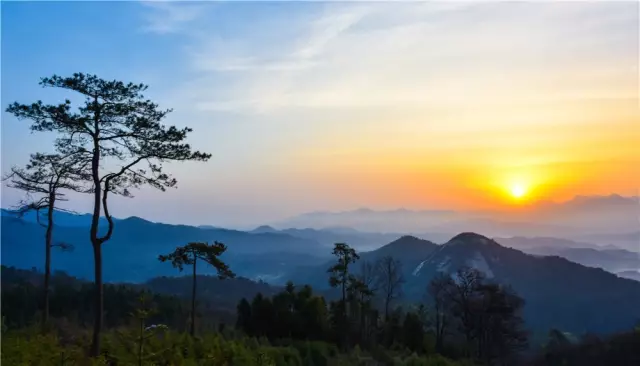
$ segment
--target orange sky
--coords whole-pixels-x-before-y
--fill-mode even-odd
[[[537,199],[566,200],[576,195],[637,194],[640,184],[639,45],[639,3],[632,2],[285,2],[277,6],[258,3],[191,3],[135,4],[138,23],[124,24],[140,45],[119,48],[122,53],[145,47],[146,52],[140,52],[121,69],[110,57],[60,59],[68,70],[113,70],[104,77],[150,84],[148,96],[164,107],[174,109],[165,122],[195,129],[188,142],[195,148],[214,154],[207,164],[170,164],[169,169],[179,180],[179,190],[162,193],[146,191],[136,192],[136,202],[114,200],[114,212],[169,221],[183,219],[226,225],[261,223],[309,211],[372,208],[457,209],[512,208]],[[8,92],[30,85],[29,91],[11,94],[23,102],[52,97],[36,85],[37,78],[53,72],[49,57],[83,49],[79,40],[71,39],[48,53],[41,47],[27,47],[50,36],[46,33],[29,33],[22,22],[13,22],[13,33],[29,35],[29,39],[12,43],[43,53],[30,57],[39,67],[22,68],[23,55],[13,50],[7,69],[14,79]],[[23,163],[29,157],[22,138],[37,144],[27,128],[17,129],[2,143],[11,146],[11,160],[3,156],[3,164]],[[86,29],[108,39],[116,38],[119,25],[109,21],[109,29]],[[520,201],[508,194],[516,184],[528,192]],[[14,192],[3,190],[3,202],[16,202],[20,197]],[[91,203],[71,201],[72,208],[82,210]],[[37,141],[43,146],[50,146],[50,141]]]

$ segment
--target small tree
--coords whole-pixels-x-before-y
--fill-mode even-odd
[[[72,112],[70,99],[56,105],[48,105],[40,101],[30,104],[12,103],[6,110],[18,118],[32,121],[31,130],[56,132],[61,135],[55,142],[56,151],[64,155],[72,155],[82,162],[80,172],[91,175],[93,206],[91,226],[89,236],[94,254],[95,283],[94,324],[90,354],[95,357],[99,356],[103,316],[102,244],[110,240],[113,233],[114,222],[108,208],[109,193],[131,197],[130,189],[148,185],[163,191],[178,184],[176,180],[163,171],[163,163],[170,161],[206,161],[212,155],[193,150],[184,141],[191,128],[166,127],[162,122],[171,110],[161,110],[158,105],[147,99],[142,94],[148,87],[143,84],[124,83],[120,81],[102,79],[95,75],[76,73],[69,77],[54,76],[40,79],[40,86],[64,89],[78,93],[84,97],[84,103]],[[98,232],[100,217],[103,213],[108,223],[106,234],[100,236]],[[146,169],[139,168],[140,163],[146,165]]]
[[[170,261],[174,267],[182,271],[185,265],[189,265],[193,266],[192,277],[191,322],[190,327],[190,333],[193,337],[195,333],[195,313],[197,262],[199,259],[212,266],[217,270],[218,277],[221,279],[233,278],[235,275],[224,262],[218,258],[226,251],[227,247],[222,243],[216,242],[210,245],[206,243],[190,243],[184,246],[178,247],[171,253],[167,255],[160,255],[158,259],[162,262]]]
[[[37,223],[46,228],[45,235],[45,259],[44,270],[42,328],[44,332],[48,322],[49,314],[49,294],[51,271],[51,249],[56,246],[63,250],[71,250],[72,246],[67,243],[53,243],[54,217],[54,210],[58,201],[66,201],[63,190],[83,191],[84,187],[80,182],[88,178],[77,172],[81,170],[80,162],[74,155],[64,156],[56,154],[47,154],[37,153],[31,155],[30,161],[24,168],[12,167],[11,172],[2,179],[9,181],[8,187],[24,191],[29,198],[20,202],[17,208],[17,215],[21,217],[31,211],[35,212]],[[46,223],[41,222],[40,212],[46,210]]]

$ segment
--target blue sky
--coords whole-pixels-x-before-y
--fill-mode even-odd
[[[574,194],[632,193],[634,176],[628,176],[629,165],[638,161],[637,147],[629,141],[637,138],[638,33],[638,3],[501,3],[300,2],[160,3],[114,2],[2,2],[2,107],[13,101],[56,101],[67,95],[37,86],[39,77],[83,71],[106,78],[150,84],[147,96],[174,110],[166,123],[195,128],[189,141],[195,148],[213,153],[210,163],[167,166],[180,182],[178,190],[162,193],[142,189],[134,200],[114,200],[115,216],[137,215],[160,221],[229,225],[253,225],[307,211],[367,206],[377,208],[472,208],[496,199],[485,192],[496,188],[480,182],[496,181],[496,185],[520,184],[560,187],[553,191],[539,189],[552,198],[566,198]],[[50,149],[52,136],[30,133],[25,124],[2,112],[2,170],[27,162],[29,152]],[[4,188],[1,206],[8,207],[20,197],[20,193]],[[86,196],[68,202],[69,207],[86,212],[91,202]],[[577,164],[593,166],[592,172],[566,177],[567,166],[579,170]],[[596,178],[604,174],[614,177],[604,183]]]

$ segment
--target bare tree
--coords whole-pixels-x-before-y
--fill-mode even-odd
[[[521,316],[524,300],[517,295],[512,288],[490,283],[485,283],[485,277],[483,273],[473,268],[464,267],[459,269],[446,287],[452,290],[446,290],[447,304],[452,320],[456,320],[465,338],[467,355],[472,356],[486,364],[493,364],[497,361],[501,364],[515,364],[514,358],[517,352],[527,346],[528,336],[523,326],[524,322]]]
[[[373,292],[376,292],[378,283],[377,278],[376,268],[374,264],[366,260],[361,262],[359,271],[356,276],[363,284]]]
[[[394,300],[398,299],[403,295],[402,287],[405,281],[403,275],[401,262],[390,256],[386,256],[379,259],[376,264],[377,282],[376,288],[380,291],[384,304],[385,316],[385,320],[388,320],[389,316],[390,308]]]
[[[474,321],[474,317],[472,305],[477,299],[481,295],[479,290],[485,278],[484,274],[476,269],[468,267],[463,267],[457,271],[453,280],[455,284],[452,292],[449,296],[451,306],[450,308],[452,312],[460,321],[463,332],[468,345],[470,345],[473,339]]]
[[[51,267],[51,249],[56,246],[63,250],[72,250],[71,244],[58,242],[54,244],[53,240],[54,220],[54,210],[58,201],[66,201],[63,190],[80,191],[86,190],[81,182],[88,178],[76,172],[82,171],[81,163],[73,156],[63,156],[56,154],[47,154],[37,153],[31,155],[30,161],[24,168],[12,167],[11,172],[2,179],[9,181],[8,187],[24,191],[28,198],[20,202],[17,207],[16,213],[20,218],[32,210],[35,214],[37,222],[46,229],[45,234],[45,256],[43,290],[43,310],[41,322],[43,332],[49,320],[49,302]],[[46,223],[41,221],[41,210],[46,210]]]
[[[454,288],[455,284],[450,276],[440,272],[429,284],[427,291],[430,296],[433,307],[432,318],[433,316],[433,323],[436,339],[436,351],[442,353],[443,350],[444,340],[449,323],[449,312],[448,308],[451,294]]]
[[[160,255],[158,259],[162,262],[170,261],[174,267],[182,271],[185,265],[191,265],[193,269],[192,276],[192,293],[190,333],[193,337],[195,333],[195,320],[196,314],[195,310],[196,290],[197,261],[200,260],[212,266],[217,270],[218,276],[221,279],[233,278],[235,275],[224,262],[218,258],[228,249],[223,243],[215,242],[209,246],[207,243],[190,243],[184,246],[178,247],[171,253],[167,255]]]
[[[36,131],[52,131],[61,134],[55,144],[57,151],[64,155],[73,155],[90,165],[87,171],[91,176],[93,200],[92,220],[89,235],[94,254],[95,282],[94,326],[90,354],[95,357],[99,355],[103,317],[102,245],[110,239],[113,233],[114,222],[107,206],[109,193],[131,197],[129,189],[147,185],[163,191],[176,185],[177,181],[163,171],[163,163],[170,161],[207,161],[211,155],[193,150],[184,141],[191,128],[178,129],[174,126],[167,127],[161,123],[171,110],[161,110],[157,104],[145,98],[142,93],[147,89],[147,85],[105,80],[93,75],[76,73],[69,77],[55,76],[41,79],[40,86],[58,88],[76,92],[85,98],[83,104],[72,112],[70,99],[58,105],[45,105],[41,100],[31,104],[12,103],[6,110],[21,119],[32,120],[31,130]],[[98,234],[99,220],[103,213],[109,225],[104,236]],[[146,168],[135,168],[140,164],[145,164]]]

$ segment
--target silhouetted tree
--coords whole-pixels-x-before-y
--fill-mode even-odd
[[[443,353],[444,339],[446,334],[449,321],[448,301],[454,285],[453,281],[450,276],[443,273],[438,273],[434,279],[429,283],[428,290],[428,294],[430,295],[432,306],[432,310],[433,324],[436,341],[436,352]]]
[[[425,339],[424,324],[420,316],[417,312],[410,311],[405,314],[405,318],[403,324],[402,330],[403,334],[403,342],[407,348],[413,352],[421,352],[423,351]]]
[[[184,246],[175,248],[175,251],[167,255],[159,255],[160,262],[170,261],[174,267],[182,271],[185,265],[191,265],[193,269],[192,276],[191,316],[190,331],[192,337],[195,333],[195,313],[197,261],[201,260],[215,268],[220,279],[232,278],[236,276],[223,261],[218,258],[225,252],[227,248],[223,243],[215,242],[209,246],[207,243],[190,243]]]
[[[248,335],[253,335],[253,331],[251,319],[251,310],[252,312],[251,304],[244,298],[237,304],[237,312],[236,327],[242,330]]]
[[[527,334],[523,329],[524,322],[521,316],[521,311],[525,302],[509,287],[484,282],[485,278],[483,273],[473,268],[463,267],[458,270],[454,279],[450,281],[441,278],[442,292],[446,308],[450,311],[451,317],[457,321],[466,341],[466,353],[487,364],[498,362],[502,364],[513,364],[512,356],[527,345]]]
[[[332,252],[333,255],[337,257],[337,263],[335,264],[327,270],[331,275],[329,279],[329,283],[331,287],[340,287],[342,296],[341,297],[342,302],[345,303],[349,281],[349,266],[354,263],[360,258],[356,251],[348,245],[344,243],[336,243]]]
[[[56,246],[64,250],[72,250],[72,245],[65,243],[53,243],[54,217],[54,210],[58,201],[66,201],[63,190],[82,191],[84,188],[81,182],[88,177],[82,175],[81,163],[74,155],[64,156],[53,154],[36,153],[31,155],[29,163],[23,168],[15,167],[2,179],[9,181],[8,187],[14,188],[26,192],[28,199],[19,203],[16,214],[21,217],[30,211],[34,211],[38,224],[46,228],[45,237],[45,255],[42,312],[42,326],[43,332],[48,322],[49,314],[49,301],[51,269],[51,249]],[[46,210],[46,223],[41,222],[40,214],[42,210]]]
[[[473,268],[463,267],[456,272],[456,276],[453,282],[453,286],[449,291],[448,301],[450,310],[454,316],[458,319],[468,346],[470,346],[473,339],[474,323],[474,319],[472,309],[472,304],[476,297],[480,296],[479,289],[485,278],[483,273]]]
[[[158,105],[145,98],[142,93],[147,89],[147,85],[105,80],[93,75],[76,73],[69,77],[54,76],[40,79],[40,86],[59,88],[76,92],[85,97],[84,104],[72,112],[70,99],[58,105],[47,105],[40,101],[28,105],[15,102],[6,109],[20,119],[32,120],[31,130],[36,131],[54,131],[61,135],[55,142],[56,150],[63,155],[72,155],[84,162],[89,162],[93,197],[93,207],[90,237],[94,253],[95,275],[95,318],[90,354],[95,357],[100,353],[100,337],[103,321],[102,245],[112,237],[114,223],[107,205],[109,193],[131,196],[129,189],[147,185],[162,190],[176,185],[177,181],[163,171],[163,163],[169,161],[208,160],[211,155],[192,150],[184,141],[191,128],[166,127],[161,122],[171,110],[160,110]],[[104,237],[98,234],[99,218],[103,212],[108,222],[108,227]],[[146,163],[147,169],[134,168],[141,163]],[[120,162],[120,167],[112,170]]]
[[[385,320],[387,320],[392,302],[402,296],[402,286],[405,282],[402,270],[402,263],[390,256],[386,256],[379,259],[376,264],[377,282],[377,286],[383,299],[384,307]]]
[[[352,311],[351,317],[357,316],[357,321],[359,328],[358,336],[362,342],[365,338],[365,328],[371,307],[371,299],[374,294],[373,292],[359,276],[350,275],[349,282],[347,291],[349,300],[356,306],[351,307]]]
[[[474,328],[473,332],[477,349],[477,357],[482,361],[488,364],[498,363],[502,365],[510,365],[517,362],[512,357],[527,346],[527,334],[524,330],[524,322],[520,314],[521,310],[524,305],[524,300],[517,295],[511,288],[495,284],[483,284],[479,289],[481,296],[472,303],[472,309]]]
[[[339,319],[335,319],[334,325],[339,327],[337,333],[341,335],[343,340],[343,346],[346,346],[348,329],[347,289],[351,278],[349,270],[349,266],[354,263],[360,258],[354,249],[345,243],[336,243],[332,252],[333,255],[337,257],[337,263],[330,267],[327,271],[331,274],[329,278],[329,283],[331,287],[341,287],[341,300],[339,306],[334,308],[334,314],[339,314]]]

